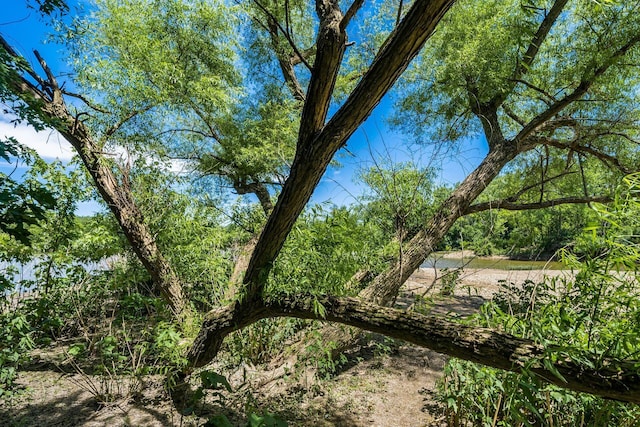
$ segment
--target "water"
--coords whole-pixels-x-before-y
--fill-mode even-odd
[[[437,253],[432,255],[422,264],[421,268],[433,268],[435,266],[441,269],[445,268],[452,269],[463,267],[477,269],[521,270],[562,270],[567,268],[563,263],[554,261],[553,262],[543,261],[527,261],[480,257],[455,257],[451,256],[443,257],[444,254]]]
[[[36,289],[38,280],[37,269],[43,265],[45,261],[42,259],[36,259],[25,263],[5,261],[0,261],[0,274],[7,280],[15,285],[14,289],[5,289],[5,295],[14,291],[20,292],[29,291]],[[93,262],[86,262],[79,264],[88,272],[95,272],[109,269],[109,263],[112,259],[102,259],[104,260]],[[54,269],[52,274],[56,277],[64,277],[65,273],[59,269]],[[10,268],[16,271],[6,271]],[[67,267],[71,267],[70,263]]]

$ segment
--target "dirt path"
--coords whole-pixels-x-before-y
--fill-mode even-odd
[[[503,282],[516,284],[520,284],[527,280],[535,281],[540,281],[545,277],[569,277],[571,273],[567,270],[520,270],[482,269],[473,269],[467,268],[462,271],[459,277],[459,283],[455,289],[455,295],[463,296],[468,295],[481,297],[486,300],[490,299],[500,288],[499,283]],[[432,286],[435,279],[441,277],[443,273],[439,270],[421,268],[414,273],[404,285],[404,290],[415,295],[421,295]],[[437,293],[441,288],[441,284],[437,282],[430,291],[431,294]]]
[[[366,345],[356,349],[348,355],[349,361],[335,377],[328,381],[282,378],[265,383],[264,379],[270,372],[252,367],[225,373],[236,391],[223,402],[228,416],[237,426],[246,408],[277,413],[292,426],[347,426],[406,427],[437,426],[441,424],[439,411],[434,408],[431,396],[447,358],[430,350],[391,341],[378,336]],[[147,377],[140,392],[132,399],[116,402],[104,407],[97,407],[92,387],[101,386],[99,378],[73,374],[62,374],[52,369],[20,372],[19,383],[28,391],[10,403],[0,403],[0,425],[21,426],[195,426],[203,424],[204,418],[183,417],[176,412],[159,378]],[[453,295],[446,298],[438,298],[431,310],[443,314],[469,315],[499,289],[498,280],[520,283],[526,280],[540,280],[544,275],[562,275],[568,273],[561,271],[510,271],[489,269],[465,269]],[[440,284],[433,284],[437,273],[432,269],[420,269],[406,283],[397,304],[405,307],[412,304],[416,295],[430,296],[439,293]],[[220,411],[222,407],[214,405],[208,409],[212,412]],[[125,383],[118,387],[129,387]]]

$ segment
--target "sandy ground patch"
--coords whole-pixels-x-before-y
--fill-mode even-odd
[[[214,404],[208,408],[209,414],[224,411],[236,425],[244,425],[242,419],[246,406],[277,413],[292,426],[416,427],[441,426],[442,418],[431,397],[447,357],[426,349],[387,340],[378,336],[367,345],[354,349],[349,355],[349,361],[334,378],[326,381],[300,381],[284,377],[265,382],[271,371],[260,367],[221,373],[228,375],[236,392],[228,400],[226,409]],[[0,403],[0,425],[13,427],[52,426],[68,427],[75,426],[196,426],[204,424],[205,418],[183,417],[175,410],[160,378],[148,377],[139,392],[127,399],[100,406],[84,381],[100,382],[99,378],[58,372],[49,366],[20,373],[19,384],[27,391],[13,401]],[[518,284],[526,280],[540,281],[544,275],[553,276],[568,275],[563,271],[509,271],[494,269],[464,269],[452,297],[434,299],[433,311],[442,314],[468,315],[474,312],[499,289],[498,280]],[[412,304],[416,295],[437,295],[441,285],[435,279],[441,274],[433,269],[420,269],[405,284],[397,305],[406,307]]]

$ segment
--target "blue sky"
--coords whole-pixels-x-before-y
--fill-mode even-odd
[[[57,59],[64,48],[47,40],[51,30],[35,10],[27,8],[26,1],[16,0],[3,0],[2,11],[0,18],[0,32],[10,44],[32,64],[37,63],[32,50],[38,50],[56,74],[63,73],[66,69],[65,64]],[[69,144],[55,131],[48,130],[37,132],[29,126],[22,124],[16,125],[10,122],[13,118],[0,111],[0,138],[12,136],[25,145],[36,150],[42,158],[48,161],[59,160],[66,164],[73,157],[73,151]],[[12,178],[19,180],[25,170],[24,164],[8,164],[0,159],[0,172],[11,174]],[[78,215],[89,215],[102,209],[97,202],[83,202],[78,205]],[[73,6],[77,3],[73,0],[67,3]]]
[[[33,50],[39,51],[57,75],[65,71],[65,64],[58,60],[59,54],[64,48],[61,46],[47,41],[47,36],[52,30],[45,25],[44,21],[35,10],[27,8],[25,1],[5,1],[0,18],[0,31],[6,40],[38,70],[39,68],[34,65],[36,61]],[[15,125],[11,123],[12,117],[0,112],[0,136],[10,135],[15,137],[24,144],[37,150],[42,157],[49,160],[58,159],[65,161],[71,160],[73,153],[68,143],[55,132],[51,131],[36,132],[32,128],[25,125]]]
[[[342,150],[338,158],[341,168],[330,167],[313,196],[313,201],[318,202],[328,201],[340,205],[353,203],[356,197],[362,193],[364,187],[357,182],[357,171],[373,165],[373,159],[389,158],[394,161],[412,161],[424,165],[428,164],[440,170],[439,181],[443,183],[452,184],[461,180],[477,165],[486,152],[486,146],[482,141],[471,142],[466,150],[454,156],[449,156],[436,162],[431,162],[431,148],[411,146],[409,137],[398,134],[390,130],[386,123],[385,118],[392,108],[391,100],[385,98],[362,127],[356,132],[347,145],[347,150]],[[2,16],[0,18],[0,31],[10,44],[22,54],[33,64],[36,60],[32,52],[35,48],[44,56],[54,73],[59,74],[65,71],[65,64],[58,59],[64,47],[47,41],[47,35],[51,30],[33,9],[27,9],[25,1],[4,1]],[[72,157],[72,151],[68,143],[55,132],[51,131],[36,132],[24,125],[15,126],[9,122],[11,118],[0,112],[0,137],[14,136],[22,143],[37,150],[42,157],[50,161],[57,159],[66,162]],[[89,214],[100,208],[96,203],[80,205],[79,214]],[[0,163],[0,171],[10,173],[16,166]],[[77,4],[83,4],[83,0],[69,2],[72,15]],[[20,174],[22,170],[18,169],[14,174]]]

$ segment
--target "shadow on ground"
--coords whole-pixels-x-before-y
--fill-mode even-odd
[[[12,400],[0,402],[0,426],[21,427],[41,426],[45,427],[106,426],[180,426],[180,416],[171,410],[167,410],[166,401],[149,399],[141,395],[140,402],[135,402],[131,399],[117,401],[106,404],[99,404],[96,398],[86,389],[71,382],[56,372],[39,371],[21,375],[21,382],[28,384],[28,388]],[[36,374],[42,377],[39,383]]]

